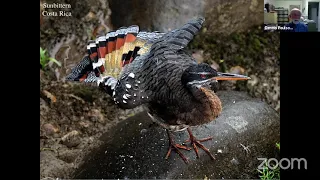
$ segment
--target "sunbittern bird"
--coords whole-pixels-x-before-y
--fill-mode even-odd
[[[169,139],[169,148],[166,158],[168,158],[172,150],[175,150],[187,164],[188,160],[179,149],[191,150],[191,148],[174,143],[172,132],[177,131],[187,130],[189,134],[189,140],[198,158],[198,147],[202,149],[213,159],[215,158],[201,142],[212,139],[212,137],[201,139],[197,139],[192,133],[190,127],[208,123],[212,121],[218,117],[222,110],[221,102],[216,94],[218,82],[220,80],[246,80],[251,78],[245,76],[218,72],[207,64],[203,63],[198,63],[185,49],[188,44],[200,30],[205,18],[198,18],[188,22],[180,28],[167,33],[153,32],[141,32],[137,25],[119,28],[118,30],[109,32],[105,35],[99,36],[95,41],[91,40],[87,43],[87,54],[66,78],[67,80],[85,82],[96,82],[98,87],[110,95],[118,106],[123,109],[129,109],[134,108],[140,105],[145,105],[148,109],[148,113],[152,120],[161,126],[166,129]]]

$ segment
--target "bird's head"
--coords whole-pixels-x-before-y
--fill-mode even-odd
[[[218,88],[218,81],[225,80],[247,80],[251,78],[246,76],[236,74],[224,73],[218,72],[206,63],[200,63],[202,64],[198,64],[191,66],[185,70],[182,76],[181,80],[183,85],[190,87],[190,86],[199,88],[202,87],[213,89],[215,93],[216,92]]]

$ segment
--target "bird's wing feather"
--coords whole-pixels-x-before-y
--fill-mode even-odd
[[[157,38],[147,38],[153,40],[152,43],[145,43],[143,47],[138,52],[139,56],[136,57],[133,63],[123,69],[120,80],[116,87],[115,97],[118,103],[121,107],[130,108],[134,107],[138,105],[161,99],[164,102],[177,98],[169,96],[179,96],[179,93],[184,92],[180,76],[187,67],[196,62],[192,57],[183,50],[198,32],[200,29],[204,20],[203,18],[198,18],[198,19],[190,21],[179,29],[163,34]]]
[[[199,31],[204,21],[204,17],[190,21],[180,28],[167,33],[153,32],[139,32],[139,27],[134,25],[127,28],[123,27],[115,31],[109,32],[104,36],[100,36],[94,41],[89,41],[87,46],[88,54],[73,70],[68,79],[73,80],[81,79],[82,82],[98,82],[99,86],[106,90],[113,98],[116,103],[123,108],[133,108],[139,105],[150,102],[155,96],[158,98],[165,98],[173,94],[172,91],[179,91],[181,87],[180,78],[175,76],[181,75],[184,69],[188,67],[191,63],[195,63],[194,59],[189,55],[183,52],[183,50]],[[102,74],[106,79],[101,81]]]
[[[170,49],[174,51],[177,51],[182,49],[186,47],[188,44],[200,30],[205,19],[201,17],[200,18],[194,19],[190,21],[184,25],[180,28],[172,31],[163,36],[157,41],[154,43],[150,50],[151,52],[154,50],[160,49],[164,47],[168,47]]]
[[[81,82],[85,80],[90,72],[93,71],[92,63],[89,57],[87,56],[85,56],[75,67],[71,69],[71,73],[70,73],[66,76],[66,80],[79,81]]]

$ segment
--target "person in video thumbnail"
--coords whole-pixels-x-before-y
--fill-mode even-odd
[[[289,27],[292,29],[288,31],[291,32],[308,32],[308,27],[304,23],[300,22],[300,19],[302,14],[300,10],[296,8],[293,8],[291,11],[289,16],[292,21],[292,22],[289,23],[285,25],[285,27]]]

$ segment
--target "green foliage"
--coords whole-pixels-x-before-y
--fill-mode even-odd
[[[277,166],[276,168],[273,164],[273,166],[270,166],[267,161],[266,161],[262,170],[260,170],[258,169],[260,179],[263,180],[279,179],[280,180],[280,169],[279,165],[275,165]],[[275,144],[277,145],[276,146],[279,150],[280,152],[280,142]]]
[[[271,166],[273,168],[269,168],[271,167],[269,166],[267,160],[262,170],[258,170],[260,179],[263,180],[280,179],[280,168],[278,165],[277,167]]]
[[[43,69],[47,66],[50,61],[51,61],[58,65],[59,66],[61,66],[61,63],[55,59],[49,56],[46,50],[43,50],[40,46],[40,65],[42,66],[42,70]]]

